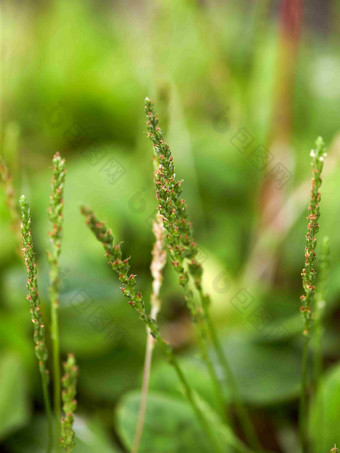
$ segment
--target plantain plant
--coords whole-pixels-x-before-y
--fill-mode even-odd
[[[146,327],[147,339],[141,400],[134,439],[131,453],[137,453],[141,442],[146,409],[153,347],[157,345],[176,372],[184,393],[210,445],[211,451],[221,453],[226,451],[226,445],[219,435],[182,369],[172,347],[162,334],[157,319],[160,308],[160,289],[163,281],[162,270],[165,264],[167,250],[171,263],[177,274],[192,321],[196,328],[199,348],[211,379],[221,418],[231,423],[230,411],[224,397],[225,392],[209,353],[211,343],[222,368],[243,433],[250,447],[232,435],[230,445],[241,453],[259,452],[263,450],[249,415],[243,403],[229,363],[225,355],[210,313],[210,297],[202,290],[203,268],[198,259],[198,248],[193,235],[192,225],[187,218],[187,207],[182,195],[182,181],[177,178],[172,155],[161,131],[152,101],[146,97],[145,106],[148,136],[153,143],[155,168],[154,179],[158,210],[153,229],[156,239],[152,253],[151,273],[153,278],[153,289],[150,303],[151,311],[147,310],[143,295],[137,288],[136,275],[130,272],[129,258],[124,258],[121,247],[108,227],[98,219],[89,207],[80,207],[89,228],[103,247],[109,264],[121,283],[121,291]],[[74,415],[77,405],[75,397],[78,368],[73,355],[69,354],[64,365],[64,375],[61,380],[58,317],[59,277],[59,259],[61,248],[63,217],[63,194],[65,179],[65,160],[57,153],[53,158],[53,175],[48,213],[51,224],[49,249],[47,253],[50,270],[51,327],[54,397],[53,413],[49,392],[48,350],[45,325],[40,308],[37,278],[37,269],[33,247],[30,208],[24,196],[20,197],[21,231],[24,257],[27,270],[27,286],[31,317],[34,328],[34,346],[41,376],[43,397],[48,421],[49,441],[47,451],[58,450],[58,440],[67,453],[72,452],[75,444]],[[319,231],[321,175],[326,154],[323,140],[319,137],[316,141],[315,149],[311,151],[313,177],[311,181],[311,189],[305,250],[305,263],[301,274],[303,290],[300,309],[303,319],[303,344],[299,425],[299,430],[302,452],[307,453],[309,449],[308,440],[309,360],[309,350],[312,337],[314,348],[314,371],[316,387],[320,381],[322,369],[322,324],[329,270],[329,241],[327,237],[322,242],[320,265],[320,276],[316,286],[316,236]],[[1,164],[3,180],[8,183],[10,178],[5,166]],[[331,451],[338,452],[336,445]]]
[[[21,229],[24,257],[27,273],[27,287],[28,291],[27,300],[29,301],[31,318],[33,324],[34,334],[33,333],[35,353],[37,358],[41,377],[43,396],[45,408],[47,416],[49,437],[48,451],[51,451],[53,443],[53,426],[51,405],[48,388],[49,378],[49,371],[47,365],[48,353],[46,343],[45,325],[42,318],[38,289],[37,276],[37,269],[33,247],[31,224],[31,219],[30,208],[24,195],[22,195],[19,202],[21,211]]]
[[[65,159],[62,159],[58,151],[54,156],[52,161],[53,167],[53,176],[51,184],[51,190],[48,214],[51,225],[51,229],[48,233],[50,240],[50,247],[47,254],[50,270],[49,275],[50,285],[49,289],[51,309],[51,333],[53,360],[53,371],[54,377],[53,381],[54,387],[54,402],[56,439],[59,439],[60,435],[61,402],[60,395],[61,391],[60,382],[61,378],[60,373],[59,331],[58,312],[59,303],[58,299],[59,295],[59,257],[61,250],[61,245],[64,201],[63,196],[65,177],[66,172],[65,165]]]
[[[182,197],[182,181],[176,177],[174,164],[169,145],[166,144],[162,131],[159,126],[153,103],[150,99],[146,97],[145,104],[146,121],[148,136],[152,141],[157,164],[154,176],[158,211],[162,218],[166,232],[166,243],[171,259],[171,263],[178,274],[180,283],[184,290],[186,303],[191,313],[193,322],[197,328],[200,350],[214,385],[216,398],[222,414],[225,410],[224,399],[224,392],[208,352],[208,338],[209,336],[228,383],[229,390],[233,398],[238,416],[244,432],[253,448],[260,451],[261,446],[249,415],[241,399],[237,384],[226,356],[223,350],[209,310],[210,302],[210,297],[204,293],[202,287],[203,269],[197,258],[198,248],[193,236],[192,225],[188,219],[186,202]],[[189,282],[190,277],[199,297],[198,302],[195,298]]]
[[[60,154],[56,153],[53,158],[53,176],[51,186],[50,202],[48,212],[49,217],[52,227],[48,235],[50,239],[50,248],[47,253],[50,270],[50,286],[49,290],[51,307],[51,332],[53,365],[54,403],[54,423],[53,420],[52,409],[49,392],[49,385],[50,375],[48,367],[48,349],[46,340],[45,325],[41,314],[37,279],[37,267],[33,247],[30,208],[23,194],[19,202],[21,213],[21,232],[25,264],[27,269],[27,286],[28,292],[27,299],[30,304],[31,317],[34,327],[34,337],[35,351],[38,361],[41,377],[44,403],[48,422],[48,432],[49,436],[48,451],[59,451],[59,442],[67,452],[71,452],[74,445],[74,434],[72,429],[73,415],[76,405],[73,401],[74,397],[77,370],[74,357],[70,354],[65,365],[65,375],[63,379],[63,393],[61,393],[60,359],[59,344],[58,313],[59,278],[59,258],[61,247],[61,241],[63,217],[63,193],[65,177],[65,160],[61,158]],[[61,419],[61,400],[62,398],[65,416]]]
[[[308,207],[309,213],[307,217],[308,222],[307,229],[305,251],[305,264],[301,274],[304,293],[300,298],[301,302],[300,310],[302,314],[304,326],[303,333],[304,340],[302,362],[301,390],[300,405],[300,436],[302,451],[305,453],[309,450],[308,441],[308,363],[309,349],[313,319],[312,309],[314,308],[316,269],[315,271],[316,250],[317,242],[316,235],[319,231],[319,224],[321,195],[319,191],[322,181],[321,176],[324,160],[326,156],[324,143],[322,138],[318,137],[315,144],[315,150],[313,149],[310,154],[312,161],[312,168],[313,176],[311,180],[311,184],[310,203]]]

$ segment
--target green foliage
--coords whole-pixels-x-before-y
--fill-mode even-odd
[[[28,398],[28,387],[24,373],[25,373],[25,369],[21,360],[17,353],[6,352],[1,354],[0,363],[1,393],[0,391],[0,439],[2,439],[19,429],[27,423],[29,419]]]
[[[129,299],[128,303],[136,312],[149,330],[150,335],[152,335],[171,365],[173,366],[182,385],[186,397],[192,408],[214,451],[220,452],[221,448],[214,434],[213,426],[205,416],[198,404],[196,398],[193,393],[191,386],[180,367],[177,359],[169,342],[162,338],[157,322],[146,310],[144,300],[141,292],[136,293],[136,275],[129,273],[130,267],[128,263],[130,258],[122,259],[122,254],[120,244],[114,245],[114,241],[112,233],[104,224],[98,220],[90,209],[86,207],[82,207],[80,212],[85,216],[87,224],[99,242],[101,242],[105,250],[105,254],[114,272],[118,274],[118,278],[122,284],[121,288],[123,295]]]
[[[278,230],[269,235],[254,228],[261,215],[263,197],[258,196],[266,173],[251,165],[247,154],[236,149],[231,142],[240,128],[245,128],[252,135],[254,148],[258,146],[266,153],[273,126],[271,111],[276,98],[275,74],[281,70],[277,46],[278,25],[275,2],[202,2],[180,1],[148,2],[147,7],[131,8],[130,2],[89,1],[15,2],[4,0],[1,10],[4,51],[0,62],[4,78],[0,139],[1,155],[8,167],[15,195],[23,191],[31,201],[33,234],[39,277],[40,308],[47,327],[46,338],[49,343],[48,263],[45,256],[49,226],[47,189],[49,185],[52,153],[58,150],[68,159],[68,184],[65,188],[63,252],[60,258],[60,353],[75,352],[81,372],[78,385],[80,419],[76,417],[76,452],[121,451],[117,420],[112,424],[112,407],[122,401],[129,390],[140,390],[146,329],[134,312],[125,306],[96,241],[91,240],[78,211],[80,203],[92,206],[100,218],[104,218],[124,245],[125,254],[132,257],[147,310],[151,284],[149,272],[150,252],[153,240],[150,223],[156,211],[152,182],[151,151],[142,133],[144,119],[140,107],[148,92],[160,107],[160,99],[166,99],[166,115],[160,117],[176,163],[176,174],[185,176],[182,197],[186,199],[199,248],[204,257],[204,289],[212,295],[211,314],[221,337],[228,333],[228,341],[222,343],[231,362],[244,403],[258,409],[261,437],[274,451],[295,452],[297,433],[296,419],[300,366],[298,359],[301,320],[296,308],[300,290],[301,249],[305,232],[305,211],[309,191],[301,186],[310,178],[308,152],[311,138],[321,131],[329,146],[330,156],[325,162],[322,186],[323,200],[320,231],[330,237],[333,260],[327,285],[327,304],[322,317],[322,359],[325,372],[340,360],[338,334],[340,284],[340,212],[339,207],[338,140],[340,109],[338,7],[328,0],[321,9],[304,1],[303,23],[296,74],[292,106],[291,129],[283,163],[292,173],[292,179],[282,191],[272,190],[275,197],[274,209],[288,206]],[[0,376],[1,398],[6,399],[6,418],[0,409],[1,452],[46,453],[47,426],[42,417],[41,386],[32,344],[32,327],[26,300],[23,266],[16,252],[16,237],[12,228],[17,196],[9,212],[6,182],[0,188],[0,341],[2,358],[16,354],[20,367],[9,361]],[[197,341],[183,306],[183,294],[177,283],[178,275],[168,265],[161,296],[164,308],[159,320],[162,334],[174,344],[179,362],[195,391],[218,410],[204,365],[186,356],[199,356]],[[156,348],[152,376],[152,389],[183,401],[177,377]],[[265,315],[264,328],[255,327],[233,303],[236,289],[244,286],[255,299],[250,310],[260,308]],[[25,429],[27,414],[7,430],[7,422],[12,420],[11,412],[23,406],[17,401],[8,408],[11,383],[19,388],[25,376],[27,407],[31,407],[31,419]],[[254,266],[269,265],[274,273],[271,282],[249,278],[252,249],[264,243],[268,245],[267,252]],[[318,453],[328,452],[337,440],[335,431],[319,446],[319,414],[310,433]],[[100,168],[111,158],[125,169],[125,174],[112,186]],[[111,326],[98,332],[90,322],[98,309],[106,314]],[[119,328],[123,326],[134,341],[126,341]],[[268,334],[277,323],[286,328]],[[336,425],[336,417],[328,421],[327,430]],[[108,410],[97,419],[99,409]],[[316,302],[320,287],[316,280]],[[319,272],[319,252],[315,268]],[[330,395],[326,404],[333,407]]]
[[[287,347],[276,348],[270,345],[259,344],[246,337],[229,337],[224,340],[224,349],[232,361],[234,375],[237,381],[243,400],[250,405],[258,406],[273,405],[290,402],[297,398],[300,387],[300,374],[301,370],[300,357],[298,351],[293,351]],[[197,357],[183,357],[180,361],[180,365],[193,386],[194,390],[213,407],[215,403],[209,385],[209,377],[201,360]],[[180,395],[180,389],[174,373],[169,370],[165,363],[155,367],[151,377],[150,388],[156,390],[175,395]],[[226,397],[231,398],[229,392]]]
[[[157,453],[161,451],[165,453],[173,453],[183,451],[196,451],[200,453],[207,453],[211,451],[189,405],[181,400],[174,398],[165,394],[159,394],[149,392],[146,417],[142,439],[139,452],[144,452]],[[140,402],[140,392],[135,391],[125,395],[121,401],[117,410],[117,419],[119,432],[124,443],[129,450],[132,445]]]
[[[150,392],[148,399],[144,432],[140,447],[140,452],[155,452],[174,453],[184,451],[194,451],[198,453],[207,453],[211,451],[211,447],[207,443],[193,414],[188,404],[180,398],[157,392]],[[221,450],[226,453],[233,450],[242,453],[251,453],[251,450],[238,440],[229,427],[222,423],[220,418],[209,405],[196,395],[199,406],[209,422],[214,428],[216,440]],[[131,447],[140,401],[140,395],[136,392],[129,392],[122,400],[116,411],[115,419],[117,419],[119,432],[127,448]]]
[[[95,417],[87,418],[77,417],[75,422],[77,432],[75,439],[76,444],[72,453],[91,453],[98,451],[105,453],[121,453],[120,449],[113,446],[110,437],[107,432],[103,427],[101,421]],[[17,432],[15,436],[11,437],[8,443],[12,450],[19,453],[46,453],[47,433],[47,427],[45,418],[37,416],[30,423],[27,427]]]
[[[310,421],[310,430],[311,444],[314,452],[317,453],[320,451],[329,451],[329,446],[335,444],[340,445],[340,367],[336,366],[327,373],[322,380],[317,393],[312,403]]]

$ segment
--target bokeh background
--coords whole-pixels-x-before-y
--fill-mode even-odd
[[[319,239],[330,236],[332,263],[327,298],[323,347],[325,366],[324,381],[312,403],[310,426],[313,452],[327,452],[340,438],[340,386],[339,347],[340,293],[339,179],[340,57],[340,10],[338,1],[266,0],[168,0],[128,1],[88,0],[8,1],[1,1],[1,151],[13,179],[16,200],[24,192],[32,206],[33,228],[43,315],[49,320],[47,249],[48,211],[52,155],[58,150],[66,158],[65,217],[61,262],[60,325],[62,355],[73,351],[79,364],[77,439],[76,452],[128,452],[134,432],[145,350],[145,329],[120,292],[118,281],[107,265],[102,249],[86,227],[78,206],[88,204],[108,224],[128,257],[147,301],[151,292],[150,262],[153,239],[151,228],[156,209],[153,181],[152,147],[145,134],[144,97],[152,97],[174,156],[177,176],[184,179],[184,191],[205,271],[205,290],[212,296],[212,312],[242,393],[265,449],[277,452],[299,451],[297,433],[302,324],[299,308],[310,175],[310,151],[317,136],[322,135],[329,149],[324,171]],[[26,299],[25,269],[17,250],[17,240],[6,201],[5,187],[0,185],[0,446],[1,452],[45,452],[46,430],[39,376],[32,341],[32,326]],[[147,420],[140,452],[208,452],[171,368],[156,349],[153,363]],[[165,267],[160,321],[163,334],[173,345],[194,388],[214,408],[213,391],[196,347],[197,341],[175,273],[169,264]],[[105,313],[108,323],[97,322],[97,313]]]

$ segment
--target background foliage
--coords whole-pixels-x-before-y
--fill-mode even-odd
[[[279,5],[274,2],[157,1],[129,2],[55,0],[44,2],[1,2],[2,87],[1,147],[13,177],[17,196],[24,192],[32,205],[33,231],[44,317],[48,318],[47,213],[52,156],[58,149],[67,160],[64,236],[61,255],[62,285],[60,301],[61,353],[74,352],[79,365],[78,416],[76,421],[77,445],[74,452],[125,452],[131,444],[136,419],[145,343],[145,328],[126,304],[97,242],[90,235],[79,212],[80,203],[92,206],[99,217],[106,220],[117,239],[124,241],[124,254],[132,257],[131,263],[145,297],[151,294],[150,266],[153,237],[150,224],[157,207],[153,187],[152,149],[145,135],[143,102],[146,95],[153,97],[174,156],[177,174],[185,179],[184,192],[206,270],[205,288],[213,298],[212,312],[222,336],[243,396],[249,406],[264,445],[273,451],[297,451],[296,430],[299,384],[302,321],[298,312],[309,188],[305,185],[310,177],[309,151],[319,133],[325,138],[329,154],[323,179],[320,236],[330,236],[332,260],[324,333],[325,378],[312,406],[311,431],[315,452],[327,452],[336,441],[340,445],[340,378],[338,341],[340,310],[340,264],[339,207],[340,180],[338,176],[340,147],[338,118],[340,113],[339,7],[337,1],[305,4],[298,53],[291,65],[296,64],[296,77],[292,92],[291,129],[283,159],[292,177],[281,189],[272,188],[273,214],[291,201],[281,220],[285,228],[268,228],[268,219],[262,223],[264,171],[259,171],[232,142],[241,127],[253,136],[255,145],[269,146],[275,125],[271,119],[277,93],[276,76],[284,69],[279,50]],[[40,384],[31,338],[31,324],[27,305],[24,267],[16,252],[16,238],[12,231],[3,187],[0,191],[1,237],[0,260],[0,440],[2,452],[44,452],[45,438]],[[176,378],[156,350],[153,366],[150,396],[141,452],[208,451],[189,407],[183,399]],[[204,401],[214,406],[212,390],[197,351],[195,335],[172,269],[166,266],[160,320],[164,334],[176,348],[188,377]],[[98,325],[95,314],[99,310],[109,314],[108,326]],[[246,294],[251,307],[250,311],[239,305],[239,293]],[[266,263],[270,269],[270,277],[259,272]],[[257,306],[260,316],[251,316]]]

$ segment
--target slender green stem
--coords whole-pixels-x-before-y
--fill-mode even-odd
[[[52,285],[50,293],[51,295],[51,335],[52,345],[53,367],[53,374],[54,394],[53,396],[55,416],[55,429],[56,445],[59,446],[60,429],[61,413],[61,382],[60,359],[59,334],[58,315],[58,304],[57,293]]]
[[[176,373],[184,388],[185,394],[195,413],[197,418],[208,437],[215,450],[222,453],[223,452],[222,447],[217,441],[210,424],[207,421],[204,415],[199,407],[196,402],[194,394],[180,367],[176,358],[172,353],[169,359],[170,363],[174,366]],[[241,453],[252,453],[254,452],[250,449],[242,442],[235,438],[234,443],[234,447]]]
[[[222,386],[220,381],[217,376],[216,371],[213,364],[208,352],[207,343],[207,335],[205,323],[199,321],[200,325],[196,324],[198,333],[197,334],[199,341],[199,346],[201,351],[202,357],[205,362],[211,379],[213,383],[216,402],[217,402],[217,407],[222,418],[222,419],[226,419],[226,414],[224,402],[225,398]],[[228,416],[229,423],[230,421]]]
[[[145,357],[141,398],[138,416],[136,430],[132,448],[131,449],[131,453],[136,453],[138,452],[142,436],[146,412],[148,391],[151,366],[154,341],[149,329],[147,329],[147,340]]]
[[[308,453],[308,421],[307,417],[308,401],[308,360],[309,346],[310,340],[309,336],[305,336],[304,341],[302,359],[301,389],[300,402],[299,420],[300,440],[303,453]]]
[[[222,450],[216,439],[210,426],[196,402],[193,392],[182,371],[175,356],[172,353],[170,360],[170,362],[174,367],[178,377],[182,384],[184,389],[185,394],[188,400],[191,405],[198,420],[205,432],[211,444],[216,452],[222,452]]]
[[[63,220],[63,207],[64,203],[63,196],[65,177],[66,172],[65,167],[65,160],[61,158],[60,154],[56,153],[53,157],[53,176],[51,184],[51,192],[48,213],[51,226],[51,230],[48,234],[50,238],[50,249],[47,253],[50,270],[49,278],[50,284],[49,288],[51,305],[51,332],[53,363],[55,427],[56,447],[59,451],[59,444],[61,424],[61,384],[59,335],[58,316],[59,274],[59,257],[61,249],[62,230]]]
[[[223,391],[207,352],[206,337],[206,322],[209,321],[208,331],[214,330],[213,334],[215,347],[219,343],[208,312],[208,298],[202,294],[202,280],[203,270],[202,266],[197,260],[198,249],[193,237],[192,224],[188,220],[186,203],[182,196],[181,180],[177,179],[170,148],[166,143],[161,129],[158,124],[158,120],[153,103],[150,99],[146,97],[145,104],[147,135],[152,141],[157,162],[154,177],[159,212],[163,219],[164,227],[167,231],[166,238],[172,265],[178,273],[180,284],[184,287],[186,302],[194,321],[198,326],[198,333],[202,355],[206,363],[213,382],[218,401],[222,397]],[[192,279],[196,288],[201,293],[201,304],[196,304],[189,286],[189,274]],[[240,410],[241,400],[236,398],[237,406],[242,414],[241,420],[245,420],[244,410]],[[218,357],[224,356],[221,348],[217,348]],[[184,262],[188,262],[188,273],[184,268]],[[249,426],[244,422],[247,432],[251,433]],[[226,368],[226,362],[223,358],[222,365]],[[254,442],[255,435],[250,437]]]
[[[150,301],[151,307],[151,317],[156,320],[161,307],[161,300],[159,295],[163,279],[162,270],[166,262],[166,253],[164,249],[164,229],[162,219],[158,213],[153,223],[153,232],[155,236],[155,240],[152,251],[152,261],[150,267],[151,274],[153,278],[152,285],[152,293]],[[143,431],[147,404],[149,381],[151,369],[152,355],[155,341],[149,328],[147,326],[147,336],[142,388],[140,405],[133,444],[131,451],[131,453],[138,453]]]
[[[47,417],[48,425],[48,447],[47,452],[49,453],[52,451],[53,445],[53,424],[51,407],[49,395],[48,390],[48,382],[46,372],[42,371],[41,370],[41,375],[42,387],[44,404]]]
[[[223,368],[228,384],[230,390],[235,404],[235,408],[240,422],[246,436],[251,446],[258,451],[263,451],[247,410],[242,401],[237,384],[229,364],[223,350],[214,325],[211,318],[208,310],[205,306],[204,302],[202,300],[202,305],[205,311],[205,317],[213,345],[220,363]],[[200,296],[204,297],[202,292]]]
[[[180,277],[183,276],[183,280],[182,285],[184,289],[186,302],[191,314],[191,319],[194,325],[196,326],[198,342],[202,358],[206,366],[212,382],[218,409],[222,419],[230,419],[230,417],[226,416],[225,403],[225,397],[222,385],[218,377],[211,358],[210,357],[208,351],[208,343],[207,327],[201,307],[194,301],[194,297],[189,285],[189,277],[187,278],[183,266],[176,266],[183,269],[180,274]]]
[[[299,432],[302,452],[307,453],[309,448],[308,443],[308,422],[307,418],[308,402],[308,358],[310,338],[310,332],[313,322],[314,317],[312,313],[312,309],[315,296],[315,284],[316,274],[315,270],[316,248],[317,244],[316,235],[319,230],[318,220],[320,216],[320,205],[321,195],[319,191],[322,183],[321,176],[325,157],[328,155],[325,152],[325,146],[322,138],[318,137],[315,143],[315,148],[310,153],[312,160],[313,176],[311,180],[311,188],[310,203],[308,207],[309,214],[307,218],[308,220],[305,250],[305,262],[301,274],[304,293],[300,298],[301,302],[300,310],[302,314],[304,323],[304,332],[303,330],[304,342],[302,360],[301,390],[299,422]],[[317,312],[317,317],[322,314]]]

